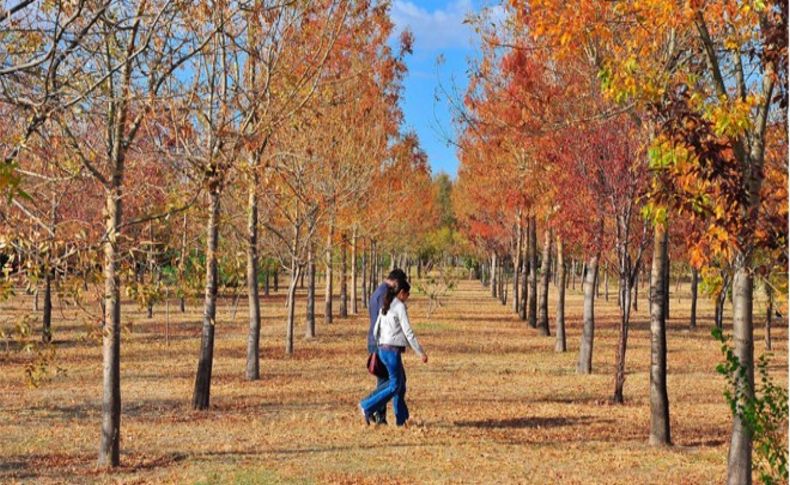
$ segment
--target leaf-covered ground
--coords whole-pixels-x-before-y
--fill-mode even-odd
[[[488,295],[478,281],[464,281],[443,307],[426,319],[426,301],[414,294],[408,305],[417,332],[431,359],[423,366],[411,351],[405,357],[408,379],[408,401],[413,419],[407,428],[364,426],[356,404],[375,384],[364,368],[367,320],[363,314],[326,325],[318,318],[318,338],[308,341],[298,338],[292,358],[284,355],[284,291],[263,301],[262,381],[245,382],[246,305],[243,297],[233,320],[232,300],[224,299],[219,311],[210,412],[192,412],[190,402],[200,336],[200,307],[193,303],[183,315],[170,305],[170,346],[165,345],[165,307],[160,305],[150,320],[130,302],[124,308],[126,320],[131,323],[122,343],[122,468],[110,474],[96,469],[101,401],[101,346],[86,332],[88,318],[71,310],[55,310],[56,363],[67,371],[36,390],[25,386],[24,365],[29,355],[0,351],[0,482],[340,483],[491,482],[548,483],[721,483],[725,475],[730,413],[722,397],[723,381],[713,370],[720,359],[718,344],[709,336],[713,310],[709,300],[701,300],[699,330],[688,331],[688,292],[673,293],[668,337],[669,385],[673,447],[660,450],[647,445],[649,414],[648,389],[649,340],[645,291],[640,291],[640,306],[631,328],[627,358],[626,405],[607,405],[613,386],[617,309],[615,298],[598,300],[593,376],[574,374],[580,335],[581,296],[578,290],[568,292],[568,353],[554,353],[554,337],[541,337]],[[771,367],[779,382],[787,383],[787,328],[781,318],[774,329],[775,356]],[[33,307],[29,297],[19,297],[3,305],[5,327]],[[757,304],[756,356],[763,351],[762,306]]]

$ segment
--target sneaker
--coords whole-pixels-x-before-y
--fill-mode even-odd
[[[386,424],[386,418],[384,414],[382,412],[378,411],[374,411],[371,415],[372,421],[376,424]]]
[[[360,410],[364,419],[366,425],[369,425],[371,420],[371,416],[367,413],[365,411],[362,405],[360,403],[359,408]]]

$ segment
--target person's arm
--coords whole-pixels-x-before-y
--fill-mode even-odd
[[[426,354],[418,341],[410,324],[405,305],[399,305],[398,307],[399,319],[401,327],[406,338],[413,350],[425,361]]]
[[[375,332],[374,328],[382,305],[381,298],[381,293],[378,288],[371,297],[369,304],[370,325],[368,335],[368,352],[371,353],[376,352],[378,342],[374,332]]]

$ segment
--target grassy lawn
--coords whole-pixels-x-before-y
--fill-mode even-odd
[[[297,338],[294,356],[285,356],[284,291],[262,300],[261,381],[248,382],[243,379],[246,347],[246,298],[241,299],[235,315],[229,298],[220,302],[210,411],[192,412],[190,405],[200,337],[201,308],[193,302],[182,315],[172,303],[169,316],[170,345],[165,345],[165,307],[160,304],[151,320],[131,302],[123,306],[128,327],[122,342],[122,468],[109,474],[96,468],[101,406],[101,347],[88,333],[91,317],[67,308],[53,311],[57,363],[66,373],[35,389],[25,386],[24,367],[30,356],[16,352],[0,352],[0,482],[215,483],[415,483],[435,482],[604,483],[721,483],[725,476],[731,414],[722,396],[724,381],[713,370],[720,359],[718,345],[709,335],[714,306],[701,298],[699,329],[688,331],[688,287],[672,297],[668,337],[669,389],[674,447],[658,450],[647,445],[649,414],[648,387],[649,335],[646,290],[640,290],[640,305],[629,334],[625,406],[612,406],[606,402],[613,390],[617,311],[616,296],[598,300],[592,376],[575,375],[582,301],[578,287],[567,295],[568,353],[554,353],[554,337],[541,337],[488,295],[478,281],[463,281],[444,306],[426,318],[425,299],[416,293],[408,303],[418,336],[431,357],[428,365],[422,365],[411,351],[404,356],[408,379],[407,399],[413,418],[406,429],[365,427],[355,404],[373,388],[374,379],[365,373],[367,312],[327,325],[317,316],[318,338],[308,341]],[[773,330],[775,354],[771,369],[779,382],[787,383],[787,327],[781,319]],[[21,296],[3,305],[4,327],[32,309],[31,297]],[[756,356],[763,352],[762,304],[756,303]],[[305,311],[301,289],[299,311]]]

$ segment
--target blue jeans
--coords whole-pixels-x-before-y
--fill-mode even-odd
[[[405,424],[409,417],[409,412],[405,401],[406,385],[406,377],[404,368],[402,363],[401,352],[396,350],[378,349],[378,355],[382,362],[386,367],[389,374],[389,378],[384,386],[380,386],[369,396],[361,401],[361,405],[366,414],[370,414],[385,406],[392,398],[396,422],[399,426]]]
[[[382,389],[387,386],[389,380],[388,376],[384,378],[376,376],[377,382],[376,388],[374,390],[369,396],[371,396]],[[386,421],[387,406],[386,402],[379,408],[374,410],[373,412],[378,412],[380,420]]]

